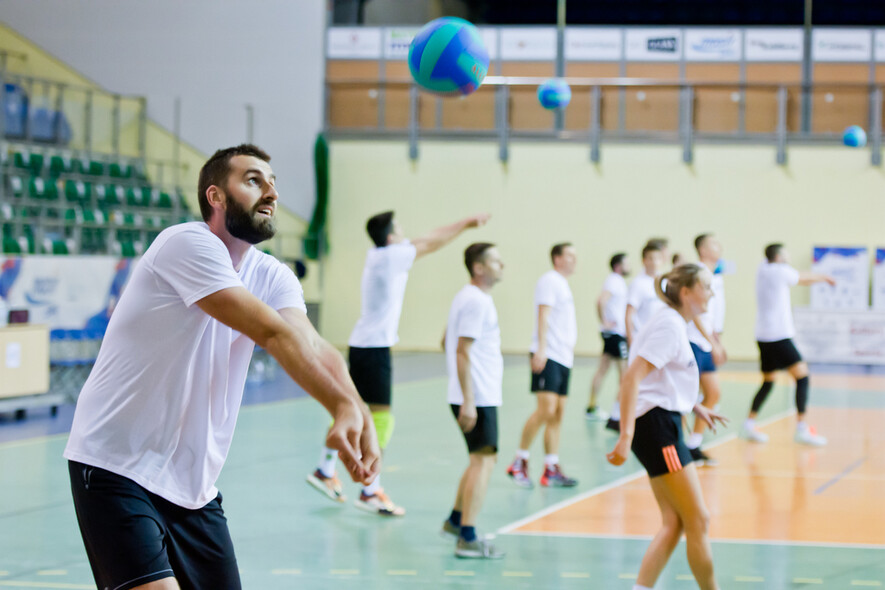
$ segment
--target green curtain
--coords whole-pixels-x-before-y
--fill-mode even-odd
[[[329,157],[328,145],[324,135],[320,132],[315,143],[314,157],[316,188],[316,202],[312,217],[303,241],[303,248],[304,254],[308,259],[316,260],[329,251],[329,246],[326,228],[326,222],[328,201],[329,171],[328,161]]]

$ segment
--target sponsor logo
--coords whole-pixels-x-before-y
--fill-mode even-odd
[[[691,49],[698,53],[707,54],[730,55],[733,53],[736,47],[736,39],[734,35],[730,35],[726,37],[707,37],[703,38],[698,41],[691,44]]]
[[[647,50],[650,52],[658,52],[675,53],[677,50],[677,37],[661,37],[659,38],[651,38],[647,39]]]
[[[801,48],[798,43],[794,43],[779,41],[772,42],[759,39],[751,39],[749,43],[750,46],[764,51],[797,51]]]
[[[836,51],[857,51],[864,52],[869,49],[864,44],[860,43],[829,41],[819,41],[817,46],[821,49]]]

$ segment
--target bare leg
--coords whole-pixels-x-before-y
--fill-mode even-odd
[[[537,403],[537,407],[534,413],[528,418],[523,429],[520,441],[520,449],[528,450],[542,425],[546,425],[552,420],[555,415],[559,395],[551,392],[536,392]]]
[[[656,582],[681,538],[683,530],[681,520],[673,507],[668,501],[661,488],[660,477],[650,478],[650,480],[655,497],[662,514],[662,527],[654,537],[643,558],[637,579],[637,584],[652,588]]]
[[[559,449],[561,430],[561,424],[564,413],[566,400],[566,396],[557,395],[556,406],[552,417],[547,423],[544,438],[545,454],[557,454]]]
[[[485,497],[491,473],[497,459],[497,455],[492,448],[488,447],[478,452],[470,453],[470,463],[463,477],[462,508],[462,526],[475,526],[477,517]]]
[[[588,406],[590,408],[595,408],[597,405],[599,391],[602,385],[604,379],[611,365],[611,357],[608,355],[603,353],[600,358],[597,370],[591,382],[590,396]]]

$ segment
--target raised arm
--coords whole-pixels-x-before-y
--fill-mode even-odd
[[[614,450],[606,456],[608,461],[615,465],[622,465],[626,460],[630,450],[634,433],[635,423],[635,413],[639,384],[655,367],[643,357],[637,356],[629,366],[622,379],[618,396],[620,404],[620,436]]]
[[[355,481],[371,482],[380,470],[380,453],[373,423],[348,374],[344,360],[340,353],[319,336],[303,312],[297,309],[286,309],[278,312],[260,300],[243,287],[232,287],[214,293],[196,302],[205,313],[247,336],[271,354],[280,364],[290,377],[326,408],[335,421],[327,436],[327,446],[338,450],[343,463]]]
[[[416,249],[416,259],[429,254],[439,249],[453,240],[465,230],[469,228],[479,227],[485,224],[491,216],[488,214],[481,214],[475,216],[469,217],[448,225],[440,227],[435,229],[425,236],[420,237],[410,240]]]
[[[472,388],[471,367],[469,352],[474,340],[473,338],[465,337],[459,337],[456,352],[456,361],[458,378],[464,400],[459,411],[458,422],[463,432],[468,433],[472,431],[476,425],[477,415],[474,393]]]
[[[826,274],[807,271],[800,271],[798,284],[805,286],[823,282],[825,282],[831,286],[835,286],[836,282],[835,278]]]

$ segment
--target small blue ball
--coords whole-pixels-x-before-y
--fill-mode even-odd
[[[867,137],[864,129],[856,125],[852,125],[845,129],[843,133],[843,144],[850,147],[864,147],[867,142]]]
[[[569,104],[571,97],[571,90],[568,84],[563,80],[554,78],[546,81],[538,87],[538,98],[543,108],[550,110],[565,107]]]

